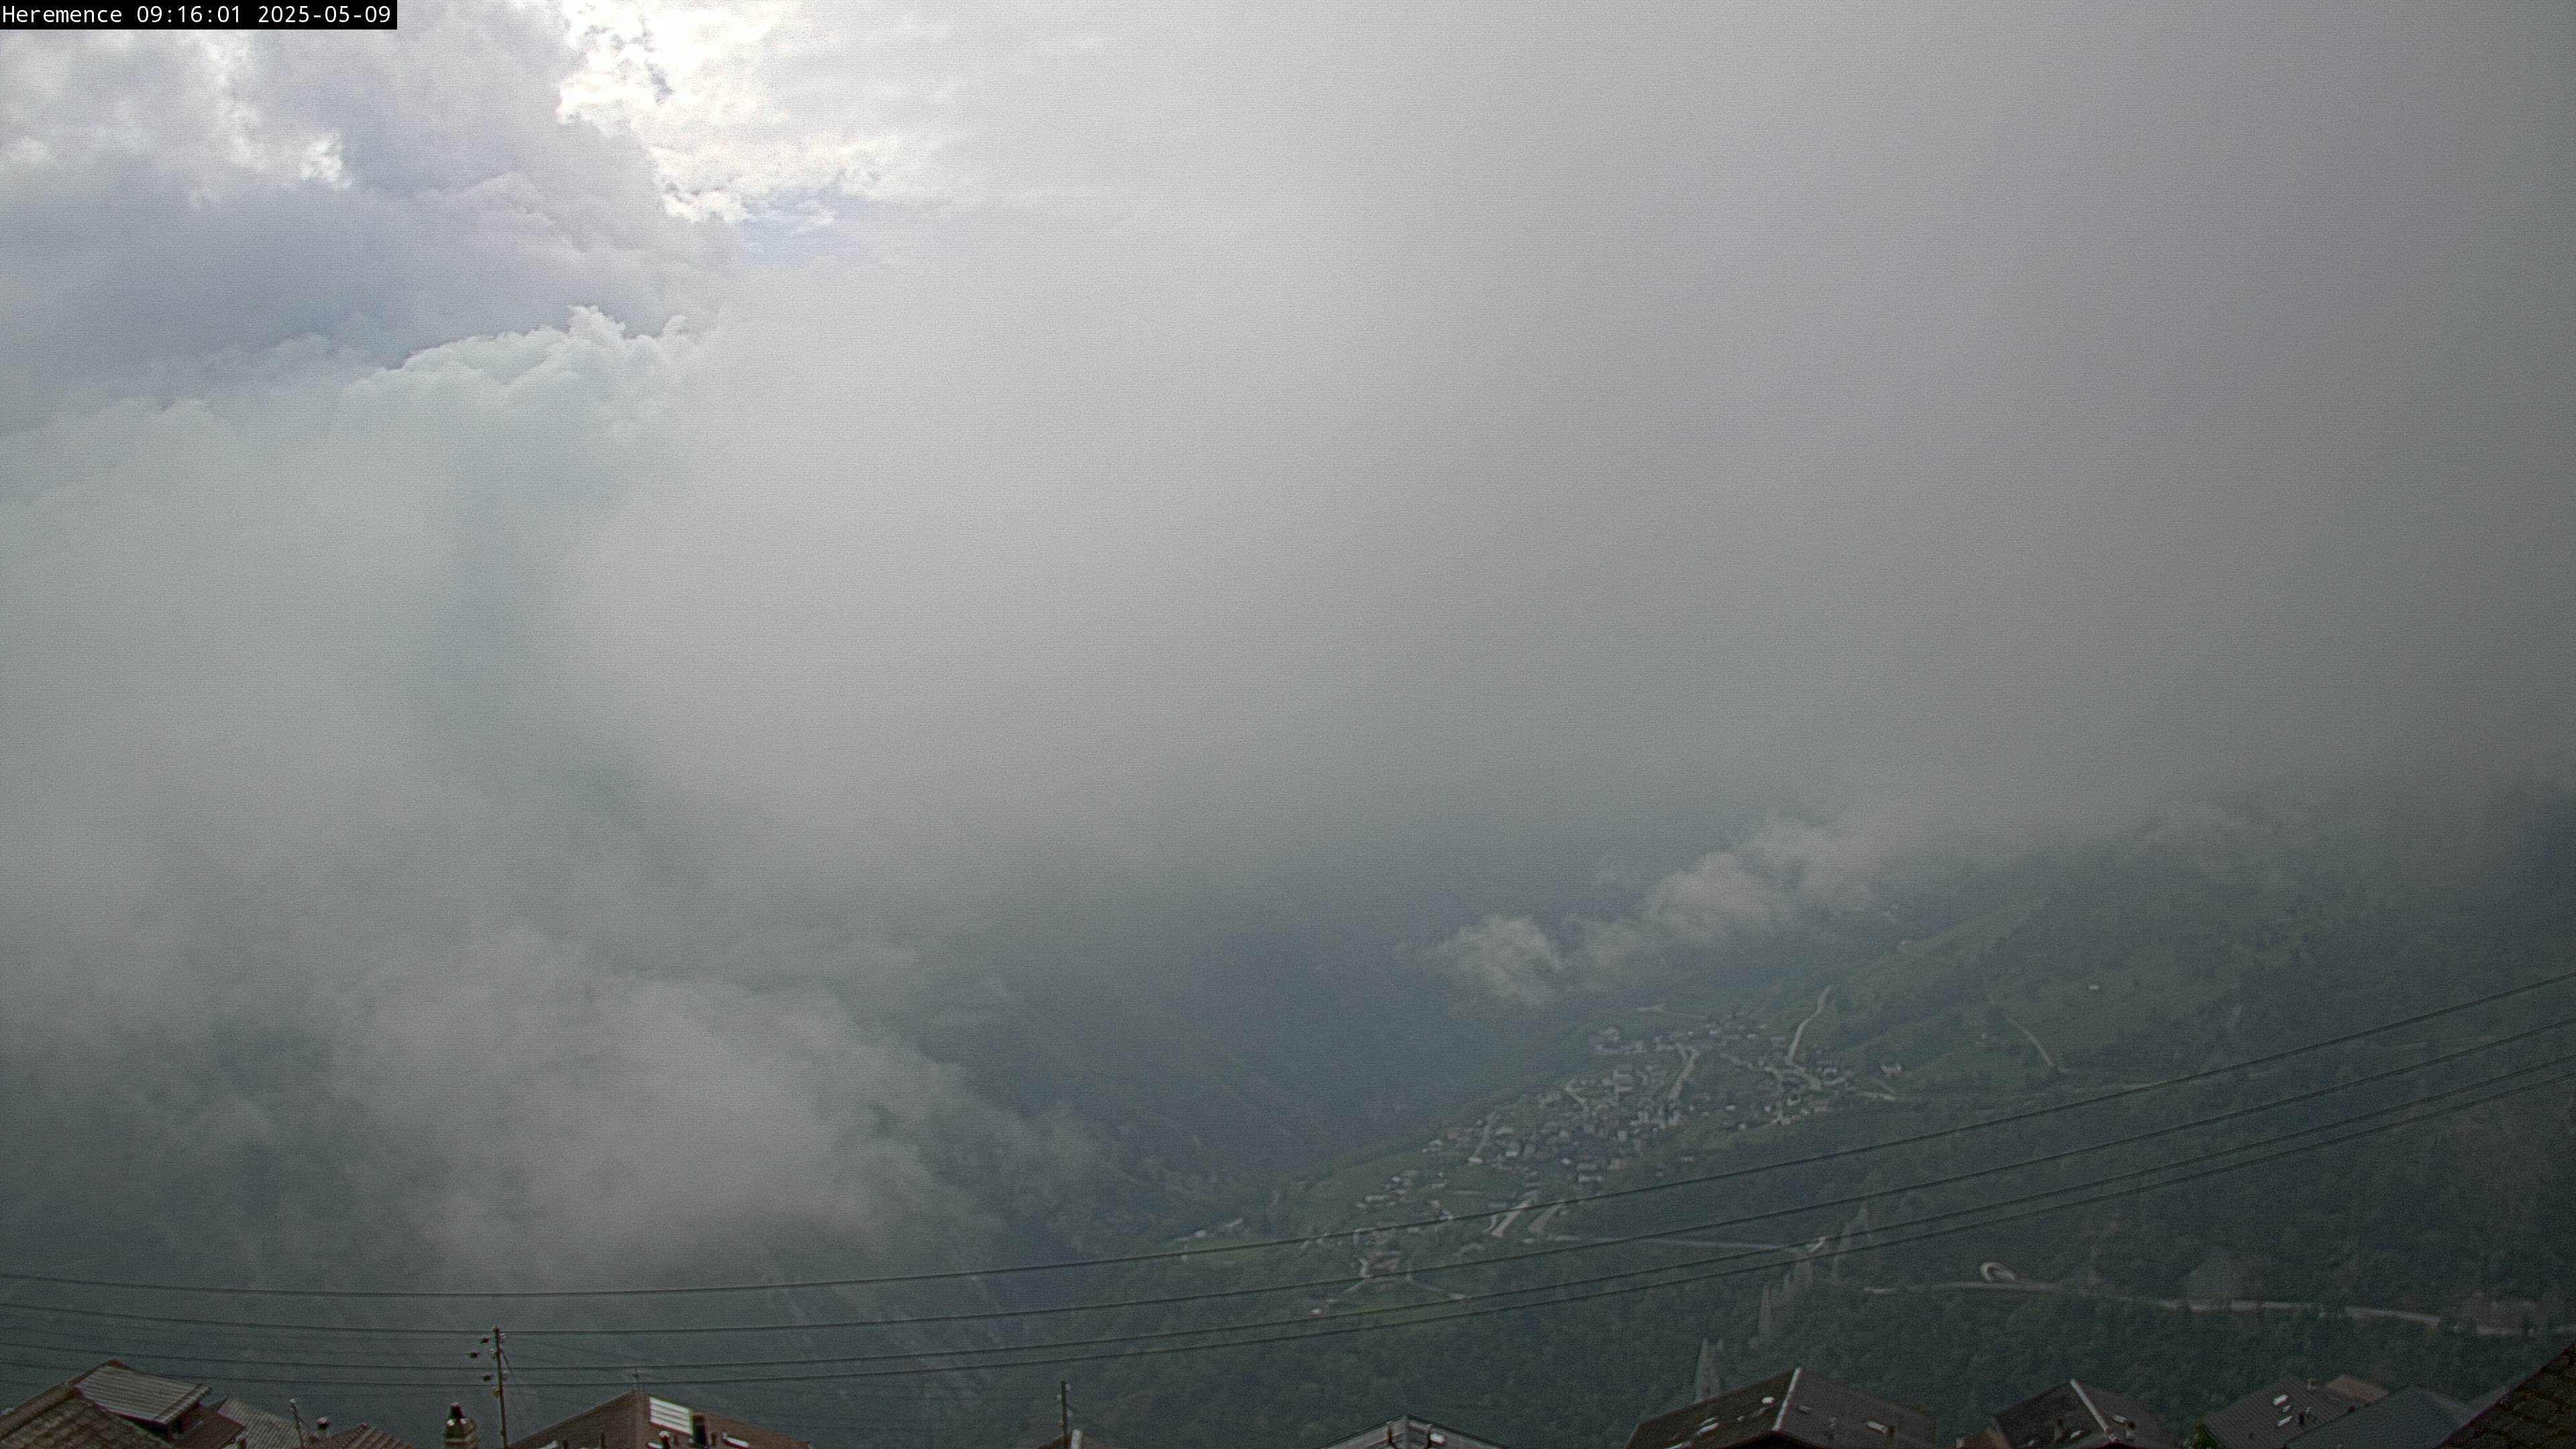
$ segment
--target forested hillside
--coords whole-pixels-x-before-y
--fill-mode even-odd
[[[2576,969],[2567,823],[2551,815],[2505,853],[2455,867],[2345,850],[2331,833],[2213,841],[2138,837],[1956,875],[1737,954],[1760,971],[1683,960],[1599,995],[1555,1060],[1460,1115],[1468,1136],[1363,1147],[1346,1173],[1305,1173],[1202,1208],[1217,1241],[1350,1231],[1311,1246],[1131,1270],[1068,1296],[1128,1300],[1306,1283],[1263,1296],[1130,1309],[1036,1332],[1024,1342],[1110,1341],[1040,1352],[1075,1362],[975,1382],[982,1406],[936,1416],[958,1443],[1010,1432],[1060,1373],[1074,1377],[1102,1432],[1142,1446],[1229,1436],[1294,1447],[1406,1410],[1517,1444],[1604,1443],[1685,1393],[1704,1344],[1729,1382],[1802,1361],[1927,1405],[1957,1434],[1995,1406],[2073,1373],[2132,1390],[2181,1424],[2278,1373],[2346,1372],[2473,1397],[2540,1358],[2569,1323],[2576,1262],[2560,1225],[2576,1218],[2576,984],[2538,985]],[[1625,1072],[1670,1107],[1599,1182],[1506,1176],[1459,1160],[1471,1143],[1490,1155],[1586,1089],[1584,1071]],[[1687,1070],[1641,1064],[1647,1029],[1683,1020]],[[1188,1330],[1229,1324],[1259,1347],[1194,1352]],[[1370,1230],[1462,1214],[1449,1226]]]

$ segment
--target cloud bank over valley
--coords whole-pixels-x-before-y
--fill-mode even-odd
[[[2557,67],[2576,18],[2537,10],[1777,17],[1652,4],[1602,16],[1229,4],[1191,21],[1111,3],[903,9],[495,0],[428,8],[389,36],[0,36],[0,841],[1,1077],[10,1160],[70,1168],[21,1233],[106,1221],[98,1268],[227,1249],[196,1277],[299,1280],[341,1248],[387,1273],[742,1276],[778,1243],[935,1255],[1003,1224],[991,1181],[1068,1194],[1118,1154],[1113,1127],[997,1095],[909,1034],[922,994],[983,972],[1057,983],[1118,968],[1029,947],[1003,972],[971,943],[1070,873],[1264,880],[1294,860],[1393,857],[1434,834],[1486,851],[1342,965],[1434,975],[1540,1010],[1625,962],[1870,905],[1890,872],[1987,831],[2088,828],[2259,785],[2476,792],[2563,771],[2576,714],[2576,419],[2576,109]],[[1518,894],[1625,821],[1661,840],[1614,908],[1553,914]],[[1253,952],[1207,952],[1210,980],[1272,969]],[[193,1172],[199,1226],[155,1236]],[[1275,904],[1317,922],[1360,910],[1318,895]]]

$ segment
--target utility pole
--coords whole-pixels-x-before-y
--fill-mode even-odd
[[[299,1449],[308,1442],[300,1410],[300,1404],[295,1397],[290,1397],[289,1402],[294,1421]]]
[[[1071,1442],[1069,1412],[1069,1379],[1061,1379],[1059,1385],[1059,1397],[1061,1441],[1067,1449],[1071,1449]]]
[[[506,1390],[508,1374],[504,1332],[496,1325],[489,1335],[479,1341],[489,1348],[493,1371],[482,1376],[484,1381],[493,1385],[493,1392],[498,1402],[500,1442],[498,1449],[509,1449]],[[482,1357],[482,1350],[469,1352],[469,1357]]]

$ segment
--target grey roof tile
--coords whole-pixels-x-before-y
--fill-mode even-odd
[[[0,1417],[0,1449],[168,1449],[164,1443],[127,1419],[88,1400],[72,1383],[55,1386]]]
[[[1325,1449],[1500,1449],[1492,1442],[1409,1415],[1358,1431],[1337,1441]]]
[[[1802,1368],[1642,1421],[1627,1440],[1627,1449],[1730,1449],[1767,1443],[1793,1443],[1816,1449],[1931,1449],[1939,1443],[1936,1423],[1919,1409],[1889,1401]]]
[[[115,1360],[108,1360],[75,1379],[72,1384],[84,1398],[118,1415],[167,1429],[204,1396],[207,1386],[141,1372]]]
[[[2576,1343],[2572,1343],[2445,1440],[2446,1449],[2563,1449],[2576,1445]]]

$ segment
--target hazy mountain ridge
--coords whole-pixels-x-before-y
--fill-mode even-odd
[[[1623,1048],[1696,1021],[1736,1035],[1703,1041],[1686,1093],[1755,1092],[1805,1025],[1797,1065],[1848,1084],[1744,1130],[1707,1106],[1633,1151],[1599,1185],[1629,1186],[1881,1140],[2250,1056],[2516,984],[2573,964],[2566,813],[2549,814],[2475,872],[2433,872],[2329,838],[2182,856],[2151,833],[1967,864],[1903,863],[1865,901],[1640,962],[1531,1015],[1449,981],[1365,912],[1334,928],[1331,898],[1184,879],[1059,913],[1051,903],[953,947],[955,960],[881,1024],[986,1099],[1080,1147],[1050,1178],[959,1140],[934,1159],[975,1206],[881,1266],[949,1268],[1165,1246],[1240,1218],[1235,1234],[1291,1233],[1423,1212],[1421,1199],[1370,1210],[1357,1201],[1449,1128],[1523,1111],[1569,1081],[1656,1064],[1643,1096],[1673,1088],[1683,1055]],[[2242,1355],[2245,1384],[2269,1377],[2285,1342],[2403,1369],[2413,1328],[2225,1322],[2125,1301],[2174,1295],[2216,1249],[2237,1256],[2265,1295],[2449,1314],[2471,1297],[2542,1300],[2576,1282],[2549,1224],[2576,1216],[2563,1091],[2162,1195],[1829,1262],[1766,1339],[1758,1299],[1795,1268],[1788,1254],[1747,1258],[1728,1278],[1561,1308],[1252,1350],[892,1379],[787,1384],[690,1387],[686,1373],[654,1374],[671,1392],[828,1441],[864,1421],[958,1446],[1009,1437],[1066,1372],[1112,1438],[1149,1449],[1247,1425],[1283,1449],[1408,1405],[1517,1444],[1600,1442],[1680,1393],[1703,1338],[1737,1377],[1794,1354],[1866,1379],[1959,1386],[1936,1410],[1956,1419],[1972,1394],[2060,1358],[2188,1417],[2193,1386]],[[640,1337],[529,1351],[531,1365],[867,1355],[870,1374],[925,1353],[1300,1317],[1706,1255],[1707,1249],[1619,1249],[1350,1291],[1359,1257],[1349,1243],[1196,1264],[745,1299],[723,1315],[738,1322],[991,1312],[993,1321],[771,1335],[759,1345]],[[1499,1237],[1453,1229],[1439,1254],[1482,1241],[1486,1255],[1741,1214],[1784,1212],[1746,1235],[1791,1244],[1848,1231],[1854,1209],[1800,1207],[1860,1193],[1880,1225],[1978,1200],[1976,1191],[1896,1193],[1905,1182],[2221,1112],[2541,1020],[2540,997],[2317,1063],[2014,1130],[2008,1142],[1900,1148],[1834,1166],[1742,1179],[1725,1190],[1525,1215]],[[1343,1289],[1014,1321],[1018,1309],[1312,1278]],[[2417,1378],[2456,1393],[2523,1352],[2513,1341],[2444,1341]],[[2228,1145],[2406,1096],[2412,1081],[2166,1144]],[[822,1244],[744,1245],[753,1277],[867,1270]],[[2063,1294],[2010,1304],[1947,1288],[1992,1258]],[[336,1413],[400,1424],[433,1395],[336,1391]],[[2144,1160],[2123,1155],[1982,1189],[2024,1191]],[[2135,1351],[2129,1364],[2059,1344],[2069,1325]],[[1498,1181],[1449,1193],[1453,1213],[1524,1194]],[[528,1412],[555,1413],[607,1391],[537,1388]],[[667,1305],[616,1322],[705,1322],[699,1310]],[[1948,1359],[1971,1322],[1982,1358]],[[553,1311],[514,1323],[585,1322]],[[1725,1067],[1720,1047],[1765,1066]]]
[[[2183,1422],[2270,1375],[2332,1361],[2460,1394],[2480,1393],[2543,1351],[2511,1339],[2433,1339],[2402,1325],[2173,1312],[2144,1301],[2177,1295],[2213,1252],[2233,1253],[2263,1295],[2445,1315],[2506,1299],[2564,1304],[2576,1270],[2548,1225],[2576,1213],[2569,1093],[2564,1088],[2173,1190],[1836,1262],[1771,1339],[1756,1339],[1755,1297],[1790,1265],[1636,1297],[1267,1352],[1269,1398],[1210,1379],[1209,1361],[1252,1362],[1226,1353],[1076,1369],[1121,1404],[1121,1442],[1178,1443],[1241,1422],[1273,1423],[1283,1449],[1334,1417],[1301,1406],[1339,1402],[1353,1423],[1388,1411],[1391,1386],[1515,1443],[1595,1441],[1667,1402],[1705,1337],[1739,1380],[1798,1357],[1922,1398],[1956,1420],[2013,1375],[2082,1372],[2129,1385]],[[1806,1020],[1807,1061],[1843,1061],[1857,1076],[1902,1061],[1904,1075],[1872,1080],[1896,1098],[1749,1133],[1704,1120],[1677,1129],[1608,1184],[1640,1183],[1968,1121],[2000,1109],[2236,1061],[2576,968],[2570,889],[2545,865],[2564,849],[2566,816],[2550,813],[2501,859],[2478,871],[2426,873],[2327,838],[2186,858],[2152,835],[2033,855],[1804,929],[1816,937],[1864,944],[1883,926],[1904,944],[1857,951],[1839,971],[1770,950],[1767,976],[1701,977],[1695,1008],[1732,1009],[1782,1040]],[[2224,1112],[2410,1062],[2570,1010],[2545,994],[2281,1068],[2015,1130],[2008,1141],[1910,1149],[1730,1187],[1719,1206],[1736,1213],[1833,1197]],[[2170,1155],[2254,1141],[2533,1059],[2541,1045],[2172,1140]],[[1961,1291],[1869,1299],[1857,1285],[1976,1280],[1978,1262],[1997,1255],[2055,1294],[2003,1304]],[[1665,1345],[1659,1355],[1610,1355],[1581,1393],[1568,1393],[1567,1342],[1607,1331]],[[1651,1200],[1560,1215],[1553,1234],[1609,1234],[1675,1220]],[[1244,1200],[1252,1232],[1308,1230],[1355,1210],[1349,1201],[1297,1210],[1289,1199]],[[1352,1172],[1304,1177],[1307,1193],[1338,1194],[1411,1160],[1403,1145],[1366,1151]],[[1492,1101],[1545,1089],[1595,1050],[1569,1029],[1559,1059]],[[1847,1228],[1850,1208],[1780,1219],[1769,1234],[1786,1241]],[[2147,1160],[2116,1156],[1986,1189],[2019,1192]],[[1969,1201],[1953,1194],[1872,1199],[1882,1222]],[[1602,995],[1579,1022],[1639,1021],[1632,998]],[[1447,1282],[1447,1290],[1546,1279],[1535,1268]],[[1664,1013],[1685,1009],[1669,978],[1652,982]],[[1309,1250],[1299,1271],[1347,1260]],[[1517,1372],[1471,1364],[1500,1354]]]

